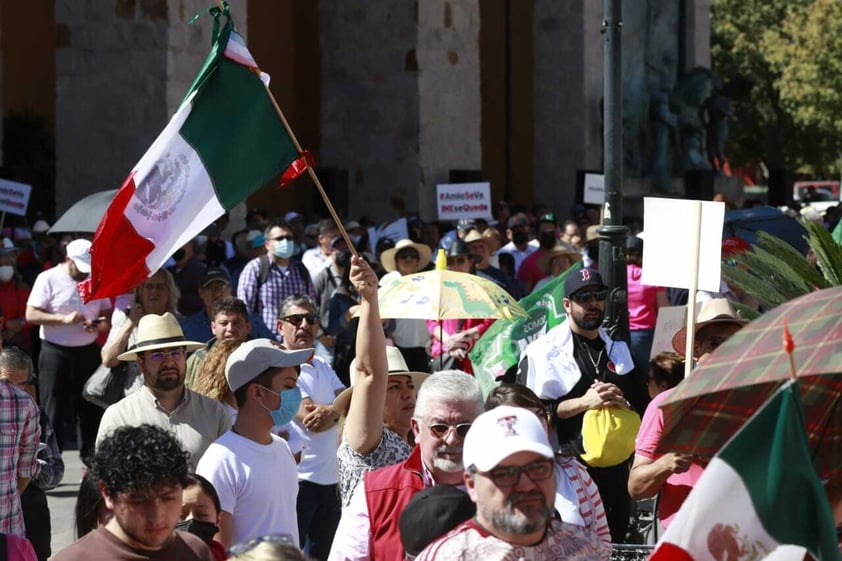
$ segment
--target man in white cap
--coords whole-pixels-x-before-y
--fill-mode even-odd
[[[289,534],[298,546],[299,536],[296,512],[298,483],[296,463],[286,441],[273,433],[273,427],[282,426],[292,421],[301,404],[301,394],[297,384],[300,366],[312,356],[314,349],[286,350],[268,339],[256,339],[242,344],[228,358],[225,369],[226,380],[235,397],[239,412],[233,428],[212,443],[199,462],[196,473],[210,480],[220,497],[219,537],[226,546],[271,534]]]
[[[190,455],[190,465],[193,470],[199,459],[211,443],[231,427],[230,416],[220,402],[196,393],[185,387],[186,363],[186,353],[204,347],[202,343],[186,340],[175,316],[168,312],[162,315],[148,314],[140,319],[137,329],[137,343],[117,357],[122,361],[136,361],[144,382],[142,388],[109,407],[103,415],[97,436],[97,445],[119,426],[138,426],[142,424],[153,424],[173,433]]]
[[[477,509],[476,515],[426,547],[415,559],[425,561],[473,558],[480,551],[482,560],[529,559],[603,560],[605,551],[593,529],[562,522],[554,517],[554,504],[556,485],[554,474],[554,454],[549,442],[546,430],[536,415],[527,409],[501,405],[475,418],[465,440],[463,451],[463,461],[465,465],[464,484]]]
[[[87,278],[91,270],[90,241],[78,238],[66,245],[66,256],[64,262],[39,274],[34,283],[26,305],[26,320],[31,324],[40,326],[41,349],[38,362],[38,382],[41,408],[46,413],[55,429],[59,446],[63,448],[63,438],[66,432],[65,424],[78,416],[81,437],[80,456],[84,459],[91,455],[101,413],[99,407],[81,399],[82,386],[100,364],[100,350],[96,343],[99,332],[107,332],[110,328],[111,302],[104,298],[83,304],[77,284]],[[70,429],[75,434],[75,426]]]

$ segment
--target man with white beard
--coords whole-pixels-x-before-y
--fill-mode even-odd
[[[461,371],[451,370],[438,372],[428,377],[418,392],[412,424],[416,445],[411,455],[403,462],[367,473],[353,495],[350,503],[344,511],[335,536],[329,561],[363,560],[378,561],[402,561],[404,557],[398,522],[402,511],[415,493],[438,484],[464,486],[462,452],[464,439],[473,421],[483,410],[482,394],[475,378]]]

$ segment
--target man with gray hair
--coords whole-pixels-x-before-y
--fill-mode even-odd
[[[463,471],[462,450],[464,439],[473,421],[483,410],[482,394],[476,380],[458,369],[434,373],[423,384],[418,393],[412,424],[416,445],[410,457],[403,462],[367,473],[343,513],[333,544],[329,559],[333,561],[357,560],[386,561],[400,561],[404,559],[404,552],[401,542],[398,522],[401,513],[414,494],[426,488],[439,484],[463,486]]]

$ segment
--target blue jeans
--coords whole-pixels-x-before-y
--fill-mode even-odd
[[[649,369],[649,358],[654,336],[654,328],[652,329],[634,330],[630,332],[630,349],[636,369],[640,372],[642,377],[645,379]]]

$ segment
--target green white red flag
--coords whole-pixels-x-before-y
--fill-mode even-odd
[[[841,560],[834,523],[828,499],[811,462],[797,382],[788,382],[759,410],[709,464],[650,557],[652,561],[687,561],[749,560],[803,561],[805,548],[819,561]]]
[[[85,300],[115,296],[129,291],[165,264],[171,254],[231,208],[265,185],[278,181],[285,184],[304,171],[311,162],[308,155],[298,153],[275,109],[266,86],[268,76],[260,72],[243,39],[235,29],[226,9],[213,11],[215,18],[226,15],[226,23],[220,30],[216,24],[212,50],[180,106],[168,124],[134,168],[116,195],[99,226],[93,240],[91,277],[80,286]]]

